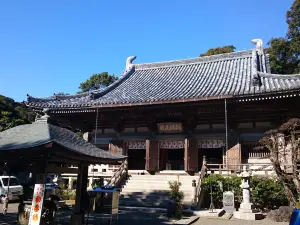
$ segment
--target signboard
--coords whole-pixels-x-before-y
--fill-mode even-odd
[[[158,123],[158,131],[161,133],[179,133],[183,132],[183,127],[182,123]]]
[[[227,212],[234,212],[235,210],[234,197],[234,193],[230,191],[228,191],[223,193],[223,209]]]
[[[118,214],[119,200],[119,192],[117,191],[113,193],[112,200],[112,214]]]
[[[33,197],[31,209],[29,221],[29,225],[38,225],[40,224],[42,209],[44,196],[45,188],[45,184],[35,184]]]

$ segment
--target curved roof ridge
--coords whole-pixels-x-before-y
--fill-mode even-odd
[[[127,70],[125,70],[120,78],[108,86],[102,89],[92,90],[94,91],[89,91],[72,95],[56,95],[44,98],[39,98],[33,97],[28,94],[27,95],[27,102],[49,102],[55,100],[68,100],[73,99],[90,96],[90,98],[96,98],[100,97],[113,89],[119,85],[131,75],[134,70],[134,66],[135,68],[134,64],[132,67]]]
[[[300,74],[276,74],[268,73],[258,72],[259,76],[266,78],[279,79],[300,79]]]
[[[53,142],[59,145],[68,150],[82,155],[95,157],[97,158],[101,158],[104,160],[122,160],[126,158],[126,156],[114,154],[110,152],[101,149],[90,143],[79,136],[75,133],[65,128],[56,126],[48,123],[33,123],[31,124],[20,125],[9,129],[5,131],[0,133],[0,150],[6,150],[27,149],[47,144]]]
[[[56,100],[55,96],[53,96],[41,98],[34,97],[28,94],[27,95],[27,101],[33,101],[40,102],[44,102]]]
[[[177,66],[189,64],[194,64],[204,62],[209,62],[234,59],[247,56],[251,57],[252,52],[252,48],[251,50],[244,50],[235,52],[219,54],[215,55],[198,57],[183,59],[176,60],[172,60],[160,62],[145,63],[139,64],[134,64],[136,69],[139,70],[145,69],[156,68],[171,66]]]
[[[91,92],[82,92],[84,93],[79,93],[72,95],[56,95],[54,94],[53,96],[41,98],[30,96],[32,95],[27,94],[27,101],[33,101],[42,102],[46,102],[56,100],[63,100],[75,98],[81,97],[85,97],[89,95],[90,95]]]
[[[94,98],[98,98],[104,95],[108,92],[119,86],[124,81],[134,72],[135,67],[133,64],[133,66],[124,71],[121,77],[117,80],[108,86],[102,89],[97,92],[92,93],[93,96],[94,94]]]

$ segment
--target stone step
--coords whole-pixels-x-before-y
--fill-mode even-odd
[[[178,175],[161,175],[157,176],[149,175],[131,175],[121,189],[120,205],[127,206],[150,207],[166,207],[170,199],[169,195],[170,189],[169,185],[169,181],[178,181]],[[192,180],[198,181],[198,176],[179,176],[179,182],[181,182],[180,190],[184,193],[184,201],[187,205],[191,204],[193,197],[192,192],[193,194]]]
[[[137,183],[131,182],[126,184],[125,184],[122,186],[129,188],[133,187],[136,188],[136,187],[140,188],[147,187],[153,189],[162,189],[160,188],[170,190],[170,188],[168,184],[152,183]],[[183,185],[178,189],[183,190],[192,190],[192,185]]]
[[[123,184],[126,185],[132,185],[134,184],[139,185],[154,186],[158,186],[169,187],[170,185],[166,182],[154,182],[156,181],[150,182],[138,182],[130,181],[126,183]],[[191,183],[189,182],[185,182],[187,183],[182,183],[182,186],[181,184],[180,188],[183,187],[192,187],[192,181]]]
[[[120,199],[119,203],[121,207],[122,206],[131,206],[148,207],[162,207],[164,208],[168,206],[169,200],[153,201],[142,200],[124,199]],[[190,203],[190,201],[184,201],[183,204],[185,205],[189,205]]]
[[[161,188],[155,187],[157,188],[143,187],[129,187],[131,188],[124,186],[126,187],[121,188],[121,192],[140,192],[149,193],[153,192],[155,193],[164,192],[169,193],[170,191],[170,189],[168,188]],[[188,192],[192,193],[192,189],[181,189],[179,190],[183,192],[184,193],[190,193]]]
[[[154,200],[152,201],[159,200],[168,200],[171,198],[168,196],[146,196],[148,195],[144,196],[140,196],[128,195],[124,195],[120,196],[120,199],[129,199],[133,198],[131,199],[146,200]]]
[[[169,181],[177,181],[177,180],[161,179],[156,180],[152,179],[138,179],[132,178],[127,180],[128,182],[132,181],[139,182],[143,183],[141,182],[149,182],[147,183],[156,182],[160,182],[169,183]],[[189,180],[179,180],[179,182],[183,184],[184,183],[188,182],[188,183],[192,184],[193,179]],[[195,181],[198,182],[198,180]]]
[[[131,175],[129,178],[129,179],[134,178],[136,180],[140,180],[141,178],[141,180],[145,179],[150,180],[172,180],[177,181],[178,179],[178,177],[176,176],[161,176],[145,175]],[[179,176],[179,181],[184,180],[197,180],[200,178],[197,176]]]
[[[133,178],[134,179],[129,179],[128,178],[127,183],[133,183],[131,182],[138,183],[142,183],[149,184],[153,183],[164,184],[169,185],[169,180],[149,180],[145,179],[141,180],[143,179],[136,180]],[[189,185],[191,186],[193,181],[191,180],[187,180],[185,181],[179,181],[183,187],[183,185]],[[196,183],[198,182],[197,180]]]
[[[165,179],[178,180],[178,177],[176,176],[161,176],[145,175],[139,175],[141,176],[133,175],[129,175],[129,177],[133,177],[139,179],[146,179],[144,178],[153,179]],[[183,180],[196,179],[196,180],[199,179],[199,176],[179,176],[179,180]]]
[[[159,180],[145,179],[136,179],[136,181],[133,177],[132,179],[128,179],[127,182],[145,183],[162,183],[169,184],[169,181],[171,180],[163,179]],[[181,184],[182,185],[188,184],[191,185],[193,181],[191,180],[181,180],[179,181]],[[198,182],[197,180],[196,183]]]
[[[122,192],[119,194],[123,196],[138,197],[150,196],[156,197],[160,197],[169,196],[169,193],[164,193],[148,192],[149,193],[145,192],[133,192],[125,191],[127,192]],[[186,197],[191,197],[194,195],[187,193],[183,196]]]
[[[133,199],[128,200],[120,199],[119,205],[120,204],[122,206],[131,206],[148,207],[161,207],[165,208],[168,204],[169,201],[168,200],[160,201],[154,201],[156,202],[150,201],[145,201],[131,200]]]
[[[119,199],[131,200],[144,201],[153,202],[165,200],[170,200],[170,197],[168,196],[138,196],[140,197],[129,195],[123,195],[119,197],[121,198]],[[193,200],[192,196],[187,196],[185,197],[184,197],[183,201],[186,201],[191,202]]]

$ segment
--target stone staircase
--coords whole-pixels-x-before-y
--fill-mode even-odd
[[[120,201],[120,205],[125,206],[153,207],[164,207],[168,204],[169,198],[169,192],[170,190],[168,182],[171,181],[178,181],[178,175],[130,175],[128,179],[126,184],[124,184],[121,190]],[[179,175],[179,181],[181,184],[180,190],[184,192],[184,199],[183,203],[187,206],[191,205],[193,198],[193,194],[192,180],[196,180],[198,183],[198,176]]]

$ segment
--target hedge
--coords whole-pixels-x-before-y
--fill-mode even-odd
[[[264,211],[268,211],[272,209],[276,209],[281,206],[290,205],[285,195],[283,186],[277,179],[273,178],[269,178],[253,176],[251,179],[251,200],[255,208]],[[226,177],[219,175],[213,175],[206,177],[203,181],[201,187],[205,193],[204,198],[203,207],[209,207],[210,201],[210,180],[212,185],[212,191],[213,201],[215,208],[222,208],[223,206],[222,202],[223,196],[223,192],[228,191],[233,191],[235,198],[235,206],[237,209],[242,201],[241,177],[235,176]]]

